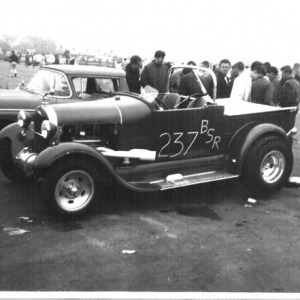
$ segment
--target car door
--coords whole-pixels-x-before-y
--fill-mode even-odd
[[[223,118],[224,106],[209,105],[204,108],[194,108],[167,110],[162,111],[158,110],[153,112],[153,133],[153,146],[157,152],[157,161],[179,160],[200,157],[218,155],[225,152],[224,129]]]

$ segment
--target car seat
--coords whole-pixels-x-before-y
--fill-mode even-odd
[[[189,103],[187,108],[194,108],[205,107],[207,105],[207,101],[202,97],[198,97],[200,98],[197,98],[193,100]]]
[[[174,109],[176,105],[178,105],[179,104],[181,100],[181,96],[179,94],[175,93],[169,93],[171,94],[167,94],[163,97],[162,101],[166,106],[169,109]]]

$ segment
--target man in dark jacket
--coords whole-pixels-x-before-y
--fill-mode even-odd
[[[135,55],[131,57],[130,62],[130,63],[126,65],[125,69],[126,75],[126,79],[128,87],[130,92],[134,92],[135,93],[140,94],[141,85],[140,78],[140,69],[142,66],[142,60],[139,56]]]
[[[16,55],[14,51],[12,51],[12,55],[9,57],[9,61],[11,64],[11,71],[14,75],[11,76],[14,77],[12,76],[17,77],[17,71],[16,66],[18,62],[19,64],[19,59],[17,55]]]
[[[282,74],[281,84],[281,88],[279,100],[279,106],[284,107],[298,106],[300,94],[299,93],[299,84],[297,80],[292,76],[292,68],[289,66],[285,66],[281,68]]]
[[[155,52],[155,59],[150,63],[145,66],[142,72],[141,77],[141,83],[143,87],[147,86],[148,85],[156,89],[161,93],[165,93],[166,91],[168,69],[167,65],[163,64],[165,55],[165,52],[159,50]]]
[[[273,86],[269,79],[266,77],[266,73],[265,69],[263,65],[259,65],[252,69],[251,70],[252,74],[251,76],[253,80],[252,84],[251,93],[251,101],[259,104],[263,104],[267,105],[274,106],[276,105],[274,101],[273,100]]]
[[[227,75],[229,71],[231,65],[229,60],[225,59],[224,59],[220,61],[219,67],[219,71],[216,76],[217,78],[217,99],[225,98],[229,98],[231,93],[232,86],[233,80],[230,80],[230,79]]]

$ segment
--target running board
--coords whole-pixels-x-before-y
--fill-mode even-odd
[[[159,180],[150,182],[149,184],[154,185],[159,185],[161,190],[171,189],[181,187],[193,185],[210,182],[223,180],[235,178],[239,177],[239,175],[230,174],[225,171],[210,171],[212,172],[208,172],[195,174],[183,176],[180,174],[175,174],[167,176],[167,178],[163,180]]]

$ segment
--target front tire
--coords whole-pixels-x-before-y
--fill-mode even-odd
[[[244,185],[251,189],[254,194],[259,196],[260,195],[273,194],[283,188],[291,173],[293,164],[293,155],[291,147],[283,140],[275,136],[271,136],[262,139],[249,149],[245,162],[243,175],[241,179]]]
[[[97,179],[99,177],[99,173],[96,167],[92,163],[82,160],[84,161],[66,161],[56,165],[54,165],[45,177],[42,189],[44,195],[43,200],[45,207],[52,212],[66,217],[81,216],[87,213],[92,207],[97,196],[99,196],[102,190],[100,184]]]

